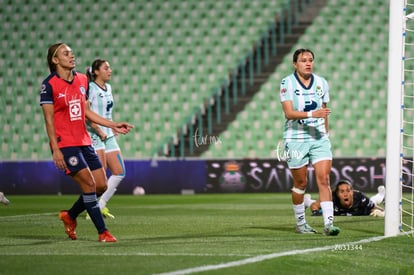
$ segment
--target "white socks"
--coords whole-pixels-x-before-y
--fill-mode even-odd
[[[302,225],[306,223],[305,214],[305,207],[304,203],[297,205],[293,205],[294,214],[296,219],[296,223],[298,226]]]
[[[99,205],[100,209],[101,209],[105,208],[107,203],[112,197],[115,193],[119,184],[124,178],[124,176],[112,175],[111,175],[108,180],[107,183],[107,189],[102,195],[99,200]]]
[[[331,201],[324,201],[320,203],[320,204],[322,211],[324,221],[324,225],[333,224],[334,217],[333,212],[333,202]]]

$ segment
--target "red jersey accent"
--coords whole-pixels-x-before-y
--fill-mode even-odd
[[[43,82],[40,94],[40,105],[47,104],[54,104],[54,124],[59,148],[75,146],[84,146],[91,145],[91,139],[86,129],[85,110],[85,103],[87,99],[88,87],[88,81],[86,76],[80,73],[74,72],[74,78],[71,83],[62,79],[55,73],[50,74]]]

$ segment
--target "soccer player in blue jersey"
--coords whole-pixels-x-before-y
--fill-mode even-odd
[[[99,206],[104,217],[114,218],[106,206],[108,202],[114,195],[118,186],[125,176],[125,166],[121,151],[116,139],[116,135],[111,128],[100,126],[92,122],[88,122],[88,131],[92,140],[92,145],[95,149],[103,165],[105,170],[109,167],[111,173],[107,183],[108,188],[102,195],[99,200]],[[112,93],[112,88],[109,83],[112,71],[108,61],[101,59],[95,59],[86,72],[89,82],[89,101],[92,110],[108,120],[112,120],[112,113],[114,105],[114,101]]]
[[[295,71],[283,79],[280,86],[280,99],[286,120],[283,135],[285,155],[287,155],[287,163],[293,178],[292,199],[294,213],[296,220],[296,232],[313,234],[318,232],[306,223],[305,213],[304,196],[307,184],[307,171],[309,162],[313,166],[320,197],[324,223],[323,235],[339,235],[340,229],[333,225],[334,218],[332,196],[329,179],[332,162],[331,144],[328,135],[328,117],[331,111],[327,106],[329,99],[329,86],[325,79],[313,73],[314,55],[310,49],[297,49],[293,55],[293,64]]]

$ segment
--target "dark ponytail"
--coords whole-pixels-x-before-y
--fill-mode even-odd
[[[87,77],[89,82],[91,82],[95,81],[96,77],[95,70],[99,70],[100,66],[107,61],[102,59],[95,59],[90,67],[88,67],[85,73]]]

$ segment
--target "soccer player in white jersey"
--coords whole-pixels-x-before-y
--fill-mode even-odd
[[[124,162],[120,148],[116,140],[116,136],[112,129],[92,123],[88,123],[88,130],[92,139],[92,145],[95,149],[105,169],[109,168],[111,174],[107,183],[107,189],[102,195],[99,200],[99,206],[104,217],[114,218],[106,206],[115,193],[118,186],[125,176],[125,167]],[[89,99],[92,110],[108,120],[112,120],[112,112],[114,104],[111,85],[109,83],[112,71],[108,61],[101,59],[96,59],[88,69],[86,73],[89,81]]]
[[[329,99],[329,86],[325,79],[313,73],[314,55],[310,49],[297,49],[293,55],[293,64],[295,71],[283,79],[280,86],[280,99],[286,120],[283,134],[284,147],[287,163],[293,178],[292,199],[294,213],[296,220],[296,233],[318,233],[306,222],[305,213],[304,196],[307,184],[308,164],[312,164],[316,178],[323,215],[324,225],[323,234],[333,236],[339,234],[340,229],[332,224],[334,219],[332,196],[330,185],[330,175],[332,160],[331,144],[328,135],[328,117],[331,111],[327,106]]]

